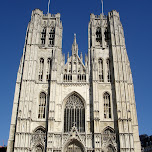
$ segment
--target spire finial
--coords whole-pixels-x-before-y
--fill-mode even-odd
[[[76,46],[76,33],[74,33],[74,43]]]
[[[103,14],[103,0],[101,0],[102,6],[102,16]]]
[[[48,2],[48,13],[49,15],[50,4],[50,0]]]

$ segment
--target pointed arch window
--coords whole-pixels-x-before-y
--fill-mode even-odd
[[[47,70],[46,79],[47,81],[50,80],[51,74],[51,59],[49,57],[47,60]]]
[[[49,44],[50,46],[54,46],[55,32],[55,28],[53,26],[50,30],[49,35]]]
[[[97,27],[96,32],[96,41],[101,41],[102,38],[101,33],[101,28],[99,27]]]
[[[111,108],[110,95],[107,93],[106,92],[103,96],[104,102],[104,118],[111,118]]]
[[[99,76],[99,80],[100,82],[104,82],[104,78],[103,69],[103,61],[104,60],[100,59],[98,61],[98,66]]]
[[[43,73],[44,63],[44,59],[42,58],[40,58],[39,69],[39,81],[42,81],[43,79]]]
[[[47,27],[43,28],[43,30],[41,34],[41,44],[44,45],[45,45],[46,37],[46,28]]]
[[[111,82],[111,78],[110,67],[110,60],[108,59],[106,60],[107,68],[107,81],[110,82]]]
[[[39,105],[38,118],[40,119],[44,119],[45,118],[46,108],[46,95],[43,91],[42,93],[40,93],[39,101]]]
[[[84,105],[82,101],[77,95],[74,94],[70,96],[67,100],[64,111],[64,130],[65,132],[69,132],[73,126],[77,127],[77,130],[80,132],[84,132],[85,130],[85,109]]]

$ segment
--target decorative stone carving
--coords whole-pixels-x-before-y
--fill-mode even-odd
[[[117,149],[116,138],[116,134],[112,128],[108,127],[104,130],[104,131],[102,135],[102,149],[104,150],[108,150],[108,152],[112,152],[114,151],[110,151],[110,148],[114,150],[115,152]]]
[[[32,136],[31,139],[31,144],[34,149],[35,147],[35,146],[39,145],[43,145],[44,146],[45,145],[46,135],[44,130],[40,128],[41,129],[37,129],[31,136]]]

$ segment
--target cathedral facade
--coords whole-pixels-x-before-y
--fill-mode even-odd
[[[129,60],[126,51],[124,33],[118,12],[114,10],[109,12],[107,16],[102,14],[98,15],[91,14],[88,29],[88,52],[83,62],[83,56],[78,54],[78,45],[76,41],[76,34],[74,37],[71,56],[67,54],[67,61],[62,53],[62,23],[60,19],[60,14],[49,14],[45,15],[41,10],[35,9],[32,13],[31,20],[28,24],[23,52],[17,76],[16,84],[10,129],[10,133],[8,143],[8,152],[94,152],[141,152],[139,137],[138,125],[132,77]]]

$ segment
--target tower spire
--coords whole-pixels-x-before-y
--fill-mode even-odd
[[[48,2],[48,13],[49,15],[50,4],[50,0]]]

